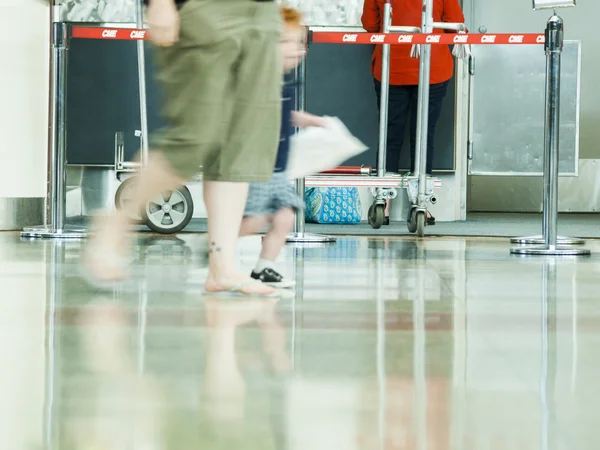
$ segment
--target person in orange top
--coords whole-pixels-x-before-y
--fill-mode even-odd
[[[415,170],[415,158],[419,64],[419,59],[410,58],[411,44],[390,45],[390,81],[386,167],[388,172],[398,173],[400,155],[407,123],[410,117],[411,173]],[[433,167],[435,129],[441,113],[443,101],[447,91],[449,80],[453,77],[454,61],[448,45],[431,45],[431,68],[429,108],[429,119],[427,143],[428,150],[426,172],[431,175]],[[423,0],[392,0],[392,26],[421,26]],[[365,0],[361,19],[363,27],[367,32],[378,33],[382,31],[384,0]],[[464,23],[464,16],[458,0],[433,0],[433,22],[451,22]],[[373,53],[372,68],[379,107],[380,101],[382,60],[382,45],[377,45]],[[436,223],[432,216],[427,218],[430,225]],[[443,33],[443,30],[434,30],[434,33]]]

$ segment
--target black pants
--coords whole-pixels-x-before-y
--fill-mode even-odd
[[[418,86],[398,86],[390,85],[389,96],[387,151],[386,168],[388,172],[399,172],[399,163],[407,122],[410,116],[410,150],[411,172],[415,171],[415,157],[418,97]],[[434,143],[436,126],[441,113],[444,98],[447,92],[448,82],[430,85],[429,112],[427,140],[427,157],[426,172],[431,175],[433,167]],[[375,79],[378,109],[380,107],[381,89],[381,83]]]

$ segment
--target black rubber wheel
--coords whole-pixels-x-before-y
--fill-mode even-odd
[[[383,225],[385,218],[385,205],[375,204],[374,202],[369,209],[368,216],[369,223],[373,229],[379,229]]]
[[[417,230],[417,209],[415,208],[411,208],[411,209],[408,216],[407,225],[408,231],[411,233],[415,233]]]
[[[180,232],[188,225],[192,218],[193,214],[193,200],[190,191],[185,185],[180,188],[161,194],[147,204],[144,212],[147,226],[153,231],[162,234],[172,234]]]
[[[425,235],[426,219],[426,213],[423,211],[418,211],[416,215],[417,230],[416,231],[418,237],[422,237]]]
[[[130,219],[136,223],[140,224],[144,223],[142,211],[134,211],[131,205],[132,201],[132,191],[137,181],[137,177],[130,177],[121,183],[118,188],[115,195],[115,207],[119,210],[126,210]]]

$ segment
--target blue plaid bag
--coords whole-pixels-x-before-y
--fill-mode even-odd
[[[307,188],[305,194],[306,209],[305,213],[307,222],[323,224],[357,224],[361,222],[362,216],[362,206],[359,194],[358,188],[354,187],[315,187],[311,188]]]

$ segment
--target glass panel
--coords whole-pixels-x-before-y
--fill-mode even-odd
[[[282,3],[288,6],[296,8],[302,12],[305,16],[304,20],[307,25],[314,26],[362,26],[360,21],[362,13],[362,9],[364,0],[281,0]]]
[[[112,23],[135,23],[136,4],[135,0],[64,0],[62,8],[62,20],[70,22],[89,22]]]

